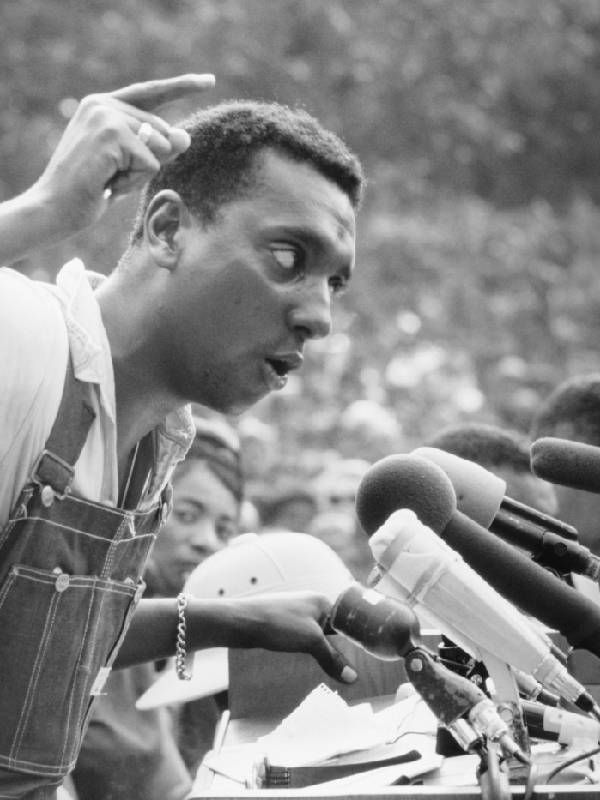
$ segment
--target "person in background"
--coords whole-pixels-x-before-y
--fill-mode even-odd
[[[532,421],[530,435],[532,441],[544,437],[555,437],[600,447],[600,373],[590,373],[570,378],[559,384],[539,405]],[[594,493],[567,487],[556,484],[554,488],[558,502],[558,517],[577,528],[580,543],[586,546],[596,555],[600,555],[600,495]]]
[[[195,417],[195,437],[185,459],[176,469],[173,480],[173,509],[151,553],[145,577],[154,594],[168,597],[181,588],[192,570],[208,556],[224,547],[239,531],[239,522],[244,489],[239,440],[233,428],[219,418],[205,419]]]
[[[155,680],[157,674],[154,663],[145,663],[111,673],[94,709],[71,780],[78,800],[183,800],[192,785],[185,758],[180,755],[180,740],[177,719],[165,708],[138,710],[135,703]],[[225,546],[238,532],[238,522],[243,493],[239,446],[234,430],[219,418],[203,419],[195,417],[195,437],[185,460],[178,465],[173,476],[173,509],[150,556],[149,564],[144,576],[147,584],[145,597],[171,597],[180,591],[189,575],[199,563]],[[224,698],[217,696],[196,701],[194,740],[198,747],[211,741]]]
[[[354,270],[356,217],[363,187],[362,167],[341,140],[303,110],[248,100],[217,104],[174,126],[155,113],[161,105],[213,86],[214,76],[183,75],[87,96],[77,107],[40,178],[24,192],[0,205],[0,264],[12,264],[33,251],[69,237],[96,222],[121,195],[143,189],[129,244],[115,268],[107,276],[90,272],[78,258],[64,264],[53,285],[36,282],[8,267],[0,269],[0,361],[4,369],[0,404],[0,595],[0,667],[0,796],[52,800],[67,773],[73,770],[92,706],[111,670],[175,655],[184,680],[186,652],[214,646],[256,647],[311,654],[332,678],[353,683],[357,675],[322,630],[331,605],[325,596],[313,592],[209,602],[185,596],[144,599],[142,574],[157,535],[170,513],[172,469],[183,459],[194,437],[190,403],[197,403],[219,413],[237,415],[287,383],[289,373],[301,366],[306,345],[330,333],[333,298],[348,285]]]
[[[245,477],[246,496],[252,500],[260,501],[265,493],[265,487],[272,486],[272,477],[277,468],[280,451],[277,428],[273,425],[263,421],[251,414],[244,414],[239,420],[237,427],[241,447],[243,472]],[[248,533],[257,530],[249,528]]]
[[[362,478],[370,466],[369,462],[362,459],[337,459],[326,465],[314,478],[311,485],[317,500],[318,512],[313,519],[308,532],[324,541],[338,554],[357,580],[363,581],[367,578],[373,566],[373,560],[367,537],[362,530],[355,511],[356,492]]]
[[[357,459],[373,463],[381,458],[398,451],[401,443],[402,427],[394,413],[383,404],[362,398],[352,401],[339,415],[339,451],[341,456],[351,462]]]
[[[312,491],[308,488],[301,485],[286,484],[273,490],[273,493],[265,493],[259,498],[254,498],[260,514],[261,532],[279,530],[302,532],[308,531],[312,521],[317,512],[317,501]]]
[[[473,461],[503,479],[507,485],[506,494],[513,499],[551,515],[555,515],[557,510],[557,500],[553,485],[532,474],[530,466],[530,442],[527,436],[520,432],[493,424],[470,422],[453,425],[443,429],[428,439],[423,445],[444,450],[466,460]]]
[[[551,393],[539,404],[531,424],[530,433],[532,441],[545,437],[555,437],[600,447],[600,373],[588,373],[569,378],[557,385]],[[600,494],[554,484],[558,505],[557,516],[577,529],[579,542],[596,555],[600,555]],[[569,655],[568,665],[571,672],[589,690],[596,700],[600,700],[600,659],[583,649],[576,649]],[[594,602],[600,604],[600,590],[597,582],[581,575],[572,575],[573,584],[576,589]]]

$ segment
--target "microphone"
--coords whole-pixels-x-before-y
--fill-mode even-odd
[[[363,477],[357,491],[356,508],[359,521],[367,534],[375,532],[395,510],[405,507],[412,509],[423,523],[431,528],[494,588],[526,613],[563,634],[571,646],[584,648],[600,657],[600,606],[559,579],[459,511],[451,482],[442,469],[428,460],[416,456],[395,455],[384,458],[372,465]],[[599,711],[592,700],[589,710]]]
[[[485,679],[488,673],[486,665],[457,645],[445,635],[445,639],[438,648],[438,654],[442,663],[457,672],[481,685]],[[558,706],[561,700],[559,696],[545,688],[533,676],[518,669],[511,665],[511,669],[517,682],[520,698],[527,700],[534,700],[549,706]]]
[[[420,623],[414,611],[407,605],[385,596],[374,589],[365,587],[354,581],[339,595],[330,612],[327,623],[337,632],[342,634],[366,651],[380,660],[393,661],[404,657],[416,647],[420,645]]]
[[[509,543],[528,551],[536,562],[563,575],[573,572],[584,575],[596,581],[600,581],[600,559],[586,547],[578,543],[576,529],[546,514],[505,496],[506,482],[478,464],[436,448],[423,447],[415,450],[412,455],[425,458],[442,468],[451,481],[456,495],[458,510]]]
[[[552,437],[544,437],[534,441],[530,448],[531,456],[531,468],[536,475],[552,483],[579,490],[583,490],[596,494],[600,493],[600,448],[584,443]]]
[[[433,530],[420,522],[413,510],[403,508],[392,513],[371,537],[369,542],[375,561],[384,574],[377,585],[378,590],[408,603],[419,617],[422,609],[433,616],[438,628],[465,650],[485,662],[487,653],[505,663],[510,653],[510,666],[532,676],[541,683],[549,687],[571,702],[577,702],[587,692],[567,671],[566,667],[553,656],[548,639],[531,625],[530,621],[468,565],[460,555],[435,534]]]
[[[419,641],[420,629],[418,618],[409,606],[358,583],[352,583],[335,601],[328,619],[329,626],[376,657],[385,660],[405,659],[405,668],[409,680],[438,719],[451,732],[464,750],[480,750],[482,736],[499,744],[506,753],[524,763],[529,763],[529,759],[511,737],[507,725],[498,713],[494,704],[473,682],[449,670]]]
[[[571,744],[584,741],[597,744],[600,742],[600,722],[587,716],[548,706],[540,702],[525,700],[521,702],[524,719],[529,735],[536,738],[558,742],[562,744]]]

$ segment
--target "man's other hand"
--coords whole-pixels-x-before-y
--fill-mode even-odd
[[[341,682],[352,683],[358,678],[356,672],[333,646],[324,633],[323,629],[326,624],[332,603],[323,595],[312,592],[283,592],[238,599],[232,601],[243,605],[245,625],[243,637],[238,646],[243,647],[261,647],[268,650],[290,652],[305,652],[311,654],[329,676]]]

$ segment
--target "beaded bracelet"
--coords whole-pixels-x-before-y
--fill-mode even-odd
[[[186,663],[186,623],[185,612],[188,598],[184,593],[180,593],[177,597],[177,605],[178,617],[175,662],[175,666],[177,677],[181,680],[191,680],[192,674],[187,670]]]

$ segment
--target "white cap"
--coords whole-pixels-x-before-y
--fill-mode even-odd
[[[308,590],[323,593],[333,602],[354,578],[339,557],[326,543],[308,534],[282,531],[262,534],[246,533],[233,539],[226,548],[212,555],[197,566],[187,580],[183,591],[191,596],[206,599],[240,597],[277,592]],[[227,689],[229,680],[228,671],[227,648],[211,648],[198,651],[190,656],[192,679],[188,681],[177,679],[172,662],[155,682],[138,700],[135,706],[140,710],[201,698]]]

